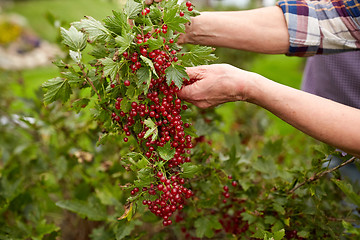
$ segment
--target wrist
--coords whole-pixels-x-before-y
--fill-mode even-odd
[[[269,90],[268,89],[270,86],[272,81],[256,73],[251,72],[252,76],[252,77],[247,78],[247,82],[246,87],[244,90],[245,101],[261,106],[263,105],[264,100],[263,100]]]
[[[193,17],[192,17],[190,23],[186,24],[186,28],[185,33],[180,35],[178,42],[180,44],[190,44],[209,45],[214,46],[217,44],[212,43],[212,39],[216,39],[217,35],[217,32],[212,29],[211,28],[211,24],[213,23],[215,15],[211,12],[201,12],[199,16]]]

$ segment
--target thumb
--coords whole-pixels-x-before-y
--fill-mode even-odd
[[[197,87],[198,83],[196,82],[202,79],[204,75],[204,71],[203,66],[200,66],[196,67],[187,67],[186,70],[187,75],[188,73],[189,79],[194,81],[195,82],[191,84],[186,86],[183,86],[178,93],[178,97],[184,100],[188,100],[190,98],[193,91]]]

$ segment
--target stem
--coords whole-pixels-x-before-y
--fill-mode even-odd
[[[329,173],[333,172],[344,166],[349,164],[355,161],[356,159],[356,157],[353,157],[351,158],[345,162],[331,169],[329,169],[320,173],[316,173],[312,176],[299,184],[293,187],[288,193],[291,194],[293,193],[299,188],[306,184],[310,183],[319,179],[325,175]]]
[[[346,219],[338,218],[328,217],[328,220],[331,221],[335,221],[342,222],[340,221],[353,222],[357,222],[357,220],[353,219]]]
[[[84,67],[81,63],[78,63],[78,65],[82,71],[83,74],[86,80],[91,86],[95,93],[97,94],[100,101],[100,102],[102,101],[101,97],[99,93],[95,87],[91,79],[88,77]]]

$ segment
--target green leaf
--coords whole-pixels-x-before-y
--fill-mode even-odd
[[[157,74],[155,70],[155,68],[153,62],[149,59],[141,55],[140,57],[144,62],[147,66],[149,66],[152,71],[153,71],[154,75],[158,76],[157,75]]]
[[[119,70],[119,64],[118,62],[114,62],[113,59],[109,58],[104,58],[106,59],[102,59],[101,62],[104,66],[103,73],[104,77],[109,76],[110,76],[111,80],[114,80]]]
[[[78,29],[80,29],[86,32],[90,41],[95,41],[99,39],[103,40],[107,38],[110,34],[109,30],[100,22],[90,16],[86,16],[86,19],[83,19],[79,22],[74,22],[73,25]]]
[[[77,63],[80,63],[82,58],[82,55],[80,51],[75,51],[69,50],[69,54],[73,61]]]
[[[126,15],[128,19],[132,19],[136,18],[138,14],[142,11],[142,4],[138,3],[133,0],[128,0],[126,3],[124,10]]]
[[[217,57],[213,54],[211,53],[214,51],[213,48],[205,46],[193,45],[195,46],[189,46],[189,51],[185,53],[184,54],[181,58],[182,59],[182,63],[186,66],[192,66],[205,65],[217,60]]]
[[[104,58],[109,55],[108,49],[102,44],[96,44],[94,48],[89,52],[89,56],[90,55],[98,59]]]
[[[173,9],[174,7],[178,7],[178,1],[176,0],[170,0],[166,1],[162,1],[165,3],[164,8],[169,9]]]
[[[175,148],[172,148],[170,142],[168,142],[163,146],[165,147],[159,147],[158,150],[159,153],[161,158],[167,161],[173,158],[175,154]]]
[[[139,93],[139,89],[132,85],[131,84],[128,88],[127,86],[126,95],[127,96],[129,100],[133,100],[137,99]]]
[[[114,234],[107,229],[104,228],[106,227],[102,225],[102,226],[95,228],[94,228],[89,236],[91,240],[113,240],[114,238]]]
[[[107,16],[104,20],[105,26],[111,31],[119,35],[121,35],[124,23],[121,21],[115,16]]]
[[[124,111],[126,113],[130,111],[131,109],[131,102],[127,99],[129,98],[123,98],[123,101],[121,102],[121,106],[120,106],[122,111]]]
[[[68,29],[70,30],[67,30],[61,27],[60,29],[61,31],[61,35],[63,39],[62,43],[67,46],[72,50],[75,51],[80,51],[84,50],[87,44],[87,39],[86,37],[82,32],[78,31],[75,27],[72,26]]]
[[[257,217],[252,214],[249,213],[249,212],[245,212],[241,214],[244,220],[248,222],[250,224],[254,223],[257,219]]]
[[[60,229],[59,227],[54,224],[47,224],[45,219],[40,220],[42,221],[37,222],[36,231],[38,235],[43,236],[51,233],[55,231],[59,231]]]
[[[283,143],[282,139],[279,139],[275,141],[267,141],[264,147],[263,151],[263,155],[266,156],[278,156],[281,152],[283,148]]]
[[[352,202],[358,206],[359,208],[360,206],[360,196],[354,192],[352,187],[350,183],[346,183],[346,182],[335,179],[332,179],[332,180],[345,194],[350,200]]]
[[[273,206],[274,210],[278,212],[279,214],[284,215],[285,214],[285,210],[280,204],[276,203],[274,203]]]
[[[189,162],[185,163],[182,166],[183,172],[182,170],[181,176],[185,178],[193,178],[195,174],[199,172],[201,168],[197,165],[192,164],[194,163],[187,163]]]
[[[44,83],[42,85],[43,88],[47,88],[47,92],[44,95],[44,104],[48,104],[57,100],[61,100],[64,104],[69,98],[71,93],[72,93],[71,88],[67,80],[66,80],[62,78],[59,77],[51,79]]]
[[[185,69],[185,67],[178,65],[171,65],[165,70],[166,76],[166,80],[168,85],[170,86],[173,81],[177,87],[180,88],[181,88],[183,82],[183,78],[188,79],[189,79],[189,77],[186,72]]]
[[[83,217],[86,217],[91,220],[98,221],[106,220],[107,218],[107,213],[104,207],[100,204],[98,200],[94,198],[89,198],[89,201],[85,201],[76,199],[72,200],[64,200],[56,202],[56,206],[76,213]]]
[[[144,138],[146,139],[150,136],[152,135],[152,141],[155,141],[158,135],[158,129],[154,122],[153,122],[151,118],[149,118],[144,121],[145,125],[149,128],[147,132],[145,133]]]
[[[150,52],[156,49],[158,49],[163,46],[163,41],[161,37],[157,38],[150,38],[146,43],[149,47],[148,52]]]
[[[300,231],[296,234],[300,237],[304,238],[308,238],[310,235],[310,233],[309,232],[305,230],[302,230]]]
[[[52,62],[52,63],[56,66],[61,69],[65,68],[67,65],[64,61],[60,59],[57,59]]]
[[[151,5],[150,8],[150,13],[149,15],[152,21],[155,22],[159,22],[162,16],[162,12],[161,11],[157,6],[153,5]]]
[[[72,104],[72,108],[77,112],[75,113],[79,113],[81,109],[85,108],[88,104],[90,100],[86,98],[81,98],[83,99],[79,99],[75,100]]]
[[[171,29],[175,31],[185,33],[185,23],[189,22],[188,21],[187,19],[182,17],[178,16],[177,11],[178,13],[178,6],[175,6],[170,9],[164,12],[164,16],[163,20],[166,25]]]
[[[216,216],[202,216],[202,217],[197,219],[194,224],[194,225],[196,229],[196,236],[200,238],[202,238],[205,236],[208,238],[212,238],[214,235],[214,229],[217,230],[222,228],[222,226]]]
[[[74,72],[64,72],[60,74],[67,80],[69,84],[76,84],[83,83],[84,81],[80,75]]]
[[[278,219],[273,216],[265,216],[265,223],[268,224],[273,225],[277,220]]]
[[[121,54],[124,53],[130,46],[133,40],[133,35],[131,34],[127,34],[123,37],[124,36],[117,36],[115,39],[116,44],[120,47],[118,50],[120,55]]]
[[[150,83],[151,83],[151,71],[149,67],[141,67],[141,68],[137,70],[137,76],[138,80],[137,85],[138,88],[141,88],[145,86],[144,93],[146,95],[148,91]],[[144,82],[146,83],[145,85],[143,84]]]
[[[127,33],[131,32],[131,27],[129,23],[128,24],[128,19],[124,12],[122,11],[113,11],[113,14],[117,22],[122,25],[122,34],[123,36],[125,32]]]
[[[119,223],[116,232],[116,240],[121,240],[125,238],[125,237],[130,235],[133,230],[134,230],[136,225],[135,226],[135,221],[122,221],[120,222]]]
[[[148,163],[149,163],[147,159],[141,154],[135,152],[131,152],[126,155],[129,157],[129,161],[139,169],[141,169],[145,168]]]
[[[273,233],[273,239],[275,240],[279,240],[283,239],[283,238],[285,235],[285,229],[282,229],[278,231]]]
[[[237,153],[237,149],[235,144],[233,145],[232,146],[230,150],[229,155],[228,165],[231,166],[235,166],[238,160]]]
[[[360,236],[360,229],[356,227],[355,227],[350,223],[343,220],[342,223],[342,224],[346,231],[346,233],[351,234],[353,234],[357,236]]]
[[[151,169],[147,168],[144,167],[138,171],[138,181],[135,181],[135,186],[139,188],[143,188],[141,187],[147,186],[151,184],[153,180],[154,174]]]

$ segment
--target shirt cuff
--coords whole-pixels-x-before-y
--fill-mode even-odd
[[[284,14],[287,23],[289,35],[290,47],[287,55],[292,56],[311,56],[317,54],[321,43],[321,33],[318,18],[316,13],[315,8],[311,2],[299,1],[291,1],[278,1],[277,4],[282,10]]]

